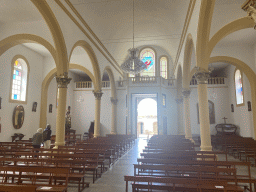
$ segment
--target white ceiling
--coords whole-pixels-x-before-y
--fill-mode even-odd
[[[170,55],[172,60],[175,59],[189,3],[189,0],[134,0],[135,4],[134,15],[134,25],[135,47],[150,46],[155,46],[160,47]],[[118,63],[121,64],[127,55],[127,50],[132,47],[133,27],[133,21],[132,17],[133,11],[132,0],[69,0],[82,16],[87,23]],[[35,6],[28,0],[1,0],[0,7],[1,16],[0,17],[0,24],[8,24],[16,22],[29,22],[43,19]],[[246,0],[216,0],[215,13],[213,17],[212,28],[217,30],[227,22],[234,20],[236,15],[238,17],[246,16],[246,12],[241,12],[241,4]],[[244,29],[228,36],[219,42],[216,46],[229,46],[245,44],[254,45],[256,42],[256,31],[252,29]],[[43,46],[32,43],[26,43],[25,46],[39,53],[44,56],[49,56],[50,54]],[[228,12],[224,11],[230,6],[232,9]],[[228,21],[218,19],[220,18],[228,18]],[[79,51],[75,54],[80,54],[84,51]],[[235,13],[231,17],[230,13]],[[240,14],[235,15],[236,12]]]
[[[179,43],[189,3],[189,0],[134,0],[134,25],[135,47],[145,46],[147,45],[151,46],[156,45],[167,51],[171,56],[175,58]],[[122,63],[127,55],[127,50],[133,46],[133,0],[98,0],[94,1],[90,0],[70,0],[71,2],[105,46],[120,65]]]
[[[41,20],[42,18],[36,7],[28,0],[1,0],[0,3],[0,23],[6,23],[19,22],[23,22],[32,21]]]

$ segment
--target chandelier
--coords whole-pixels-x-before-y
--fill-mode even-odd
[[[133,48],[132,48],[128,50],[129,54],[130,54],[128,59],[121,65],[121,69],[126,73],[134,74],[134,75],[139,73],[145,69],[146,69],[146,64],[145,64],[137,57],[138,49],[134,48],[134,0],[133,1]]]

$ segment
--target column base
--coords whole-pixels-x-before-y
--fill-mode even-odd
[[[100,135],[98,135],[94,134],[95,139],[96,137],[100,137]]]
[[[64,146],[65,144],[65,142],[55,142],[55,146],[54,149],[57,149],[59,145],[60,146]]]
[[[202,146],[201,144],[200,149],[201,147],[201,151],[212,151],[212,146]]]
[[[116,132],[112,132],[109,134],[116,135],[118,134]]]

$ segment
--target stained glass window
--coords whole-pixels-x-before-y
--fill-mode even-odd
[[[167,79],[167,58],[165,57],[161,57],[160,62],[160,76],[166,79]]]
[[[147,49],[143,49],[140,54],[140,58],[147,66],[147,67],[144,71],[140,73],[140,76],[155,76],[155,53],[152,49],[146,48]]]
[[[237,105],[243,104],[244,102],[243,95],[243,91],[242,76],[241,72],[238,68],[235,72],[235,85],[236,95],[236,99]]]
[[[27,66],[26,62],[22,59],[18,58],[20,59],[15,60],[14,65],[13,63],[12,81],[12,89],[11,98],[12,100],[21,101],[25,101],[26,96],[27,82]]]

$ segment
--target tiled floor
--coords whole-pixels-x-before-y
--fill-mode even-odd
[[[92,179],[86,177],[86,181],[90,181],[90,187],[83,190],[83,192],[124,192],[125,188],[124,175],[133,175],[133,164],[137,164],[137,159],[147,143],[146,139],[141,138],[136,140],[134,147],[119,159],[109,170],[102,174],[101,178],[97,179],[93,185]],[[239,174],[246,174],[247,172],[247,167],[238,167],[238,170],[237,170]],[[75,187],[70,187],[68,188],[68,192],[77,192],[78,190],[77,186],[73,186]],[[251,172],[252,176],[256,178],[256,167],[252,167]],[[228,160],[231,161],[239,161],[239,160],[232,157],[233,156],[228,156]],[[219,155],[218,158],[220,160],[225,160],[225,156],[223,155]],[[131,192],[131,188],[129,185],[129,189]]]
[[[124,175],[133,175],[133,164],[137,163],[137,159],[147,143],[146,139],[141,138],[136,140],[135,145],[112,166],[111,166],[109,170],[102,174],[101,178],[97,179],[93,185],[92,179],[86,178],[88,179],[85,180],[90,182],[90,187],[83,190],[83,192],[124,192],[125,188]],[[77,186],[74,185],[74,187],[70,187],[68,188],[68,192],[77,192],[78,190]]]

